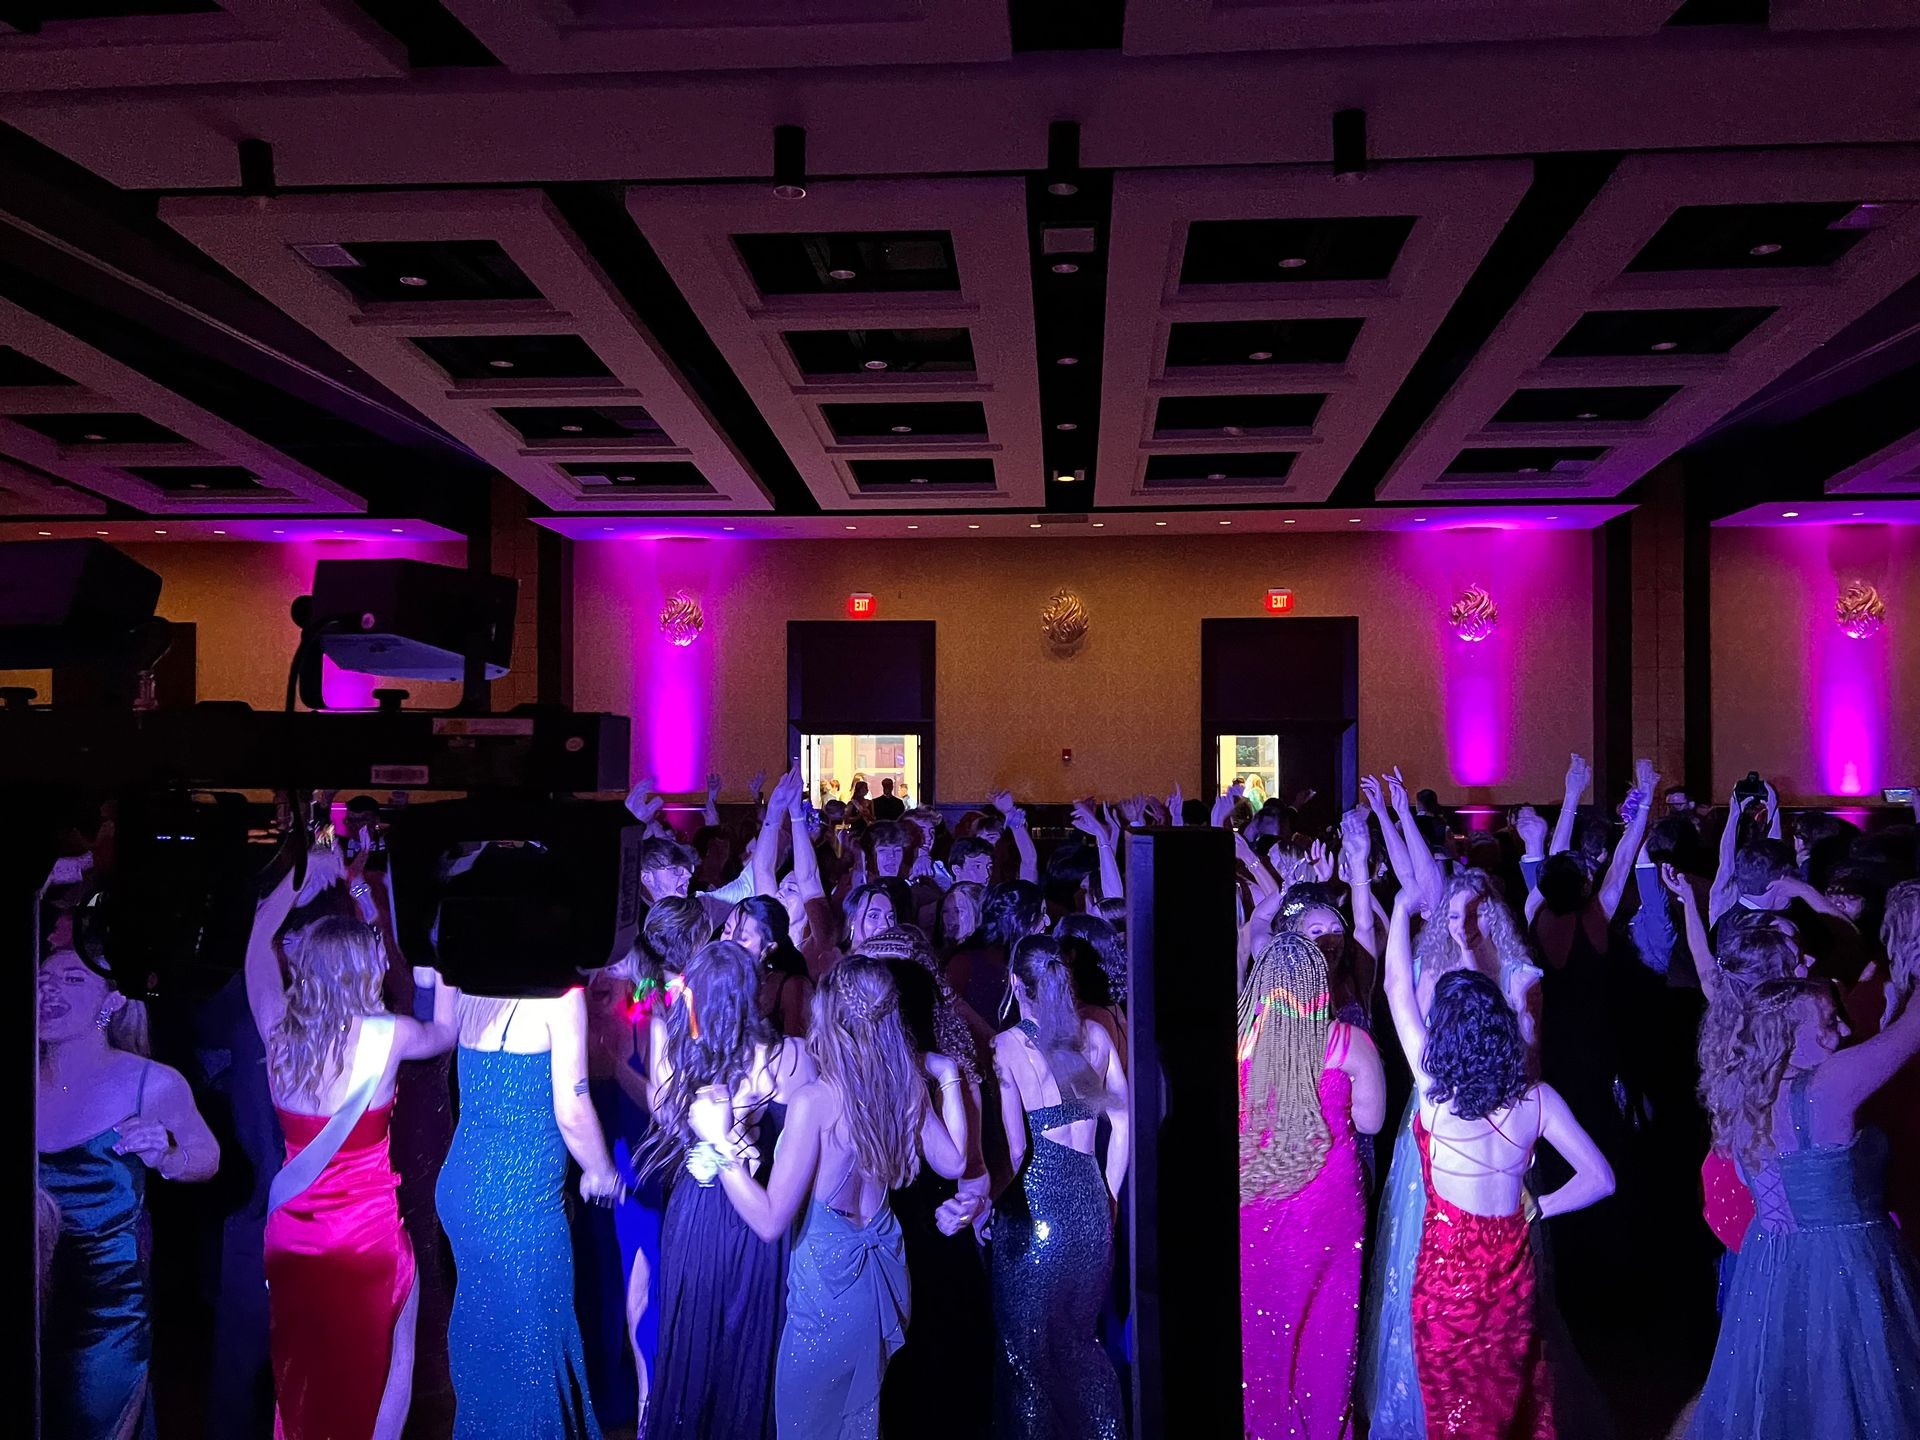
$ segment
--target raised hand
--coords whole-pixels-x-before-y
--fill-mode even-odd
[[[1123,798],[1119,803],[1120,815],[1125,824],[1136,827],[1144,823],[1147,812],[1147,798],[1142,795],[1136,795],[1130,798]]]
[[[1399,767],[1395,766],[1387,781],[1388,787],[1388,797],[1393,809],[1403,815],[1411,809],[1408,789]]]
[[[1097,840],[1103,838],[1104,828],[1090,801],[1082,800],[1073,803],[1071,817],[1073,827]]]
[[[989,797],[989,801],[999,813],[1010,821],[1014,811],[1014,801],[1010,790],[1003,789],[994,793]]]
[[[633,818],[645,823],[658,814],[664,803],[662,799],[653,793],[653,777],[644,775],[631,789],[624,805]]]
[[[1184,797],[1182,787],[1177,781],[1173,786],[1166,803],[1169,814],[1169,824],[1173,826],[1184,825]]]
[[[1526,857],[1545,856],[1550,826],[1533,806],[1521,806],[1513,818],[1514,828],[1521,838]]]
[[[1307,866],[1315,880],[1323,884],[1332,880],[1335,870],[1334,857],[1322,840],[1314,839],[1309,846]]]
[[[1358,779],[1366,807],[1370,812],[1384,816],[1387,812],[1382,782],[1378,775],[1364,774]]]
[[[1651,758],[1643,757],[1636,761],[1634,786],[1651,802],[1659,783],[1659,776]]]
[[[717,798],[722,782],[722,777],[716,772],[710,772],[707,778],[707,793],[710,799]]]
[[[763,794],[766,776],[766,771],[763,766],[755,772],[750,781],[750,791],[756,803]]]
[[[1566,773],[1564,794],[1568,800],[1576,800],[1584,794],[1591,781],[1591,766],[1587,759],[1577,753],[1572,753]]]

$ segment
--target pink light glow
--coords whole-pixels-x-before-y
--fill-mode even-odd
[[[1777,531],[1781,551],[1797,571],[1812,684],[1812,733],[1819,776],[1827,794],[1859,797],[1876,792],[1883,783],[1891,708],[1888,637],[1885,631],[1862,638],[1851,638],[1835,621],[1832,596],[1844,581],[1879,574],[1886,562],[1886,533],[1881,527],[1831,525]]]
[[[298,537],[290,535],[279,537],[276,548],[292,596],[310,592],[316,561],[322,559],[416,559],[431,563],[458,564],[461,558],[457,550],[444,544],[393,540],[314,537],[310,534]],[[328,709],[372,709],[375,705],[373,690],[396,683],[378,676],[342,670],[329,659],[322,659],[322,695]],[[287,630],[289,648],[296,642],[297,632],[289,618]]]
[[[581,644],[609,644],[623,647],[629,688],[624,707],[633,719],[633,777],[650,776],[661,793],[700,792],[710,765],[710,735],[716,683],[715,666],[720,647],[727,642],[732,614],[719,598],[727,592],[735,569],[748,559],[740,547],[686,539],[633,538],[593,546],[578,557],[594,577],[578,593],[603,592],[607,610],[596,625],[578,621]],[[677,646],[659,631],[658,617],[665,602],[682,589],[701,602],[705,623],[697,644]]]

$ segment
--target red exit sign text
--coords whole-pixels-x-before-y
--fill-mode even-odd
[[[848,596],[846,609],[849,617],[855,619],[872,619],[876,612],[875,598],[871,593],[857,592]]]
[[[1288,588],[1270,588],[1266,593],[1266,612],[1274,614],[1291,613],[1294,607],[1295,600],[1294,593]]]

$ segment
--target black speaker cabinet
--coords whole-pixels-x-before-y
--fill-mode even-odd
[[[1129,1013],[1134,1148],[1130,1184],[1135,1321],[1134,1420],[1137,1440],[1179,1436],[1229,1437],[1242,1435],[1236,1050],[1237,992],[1233,846],[1224,828],[1182,827],[1130,832],[1126,876],[1130,978]]]

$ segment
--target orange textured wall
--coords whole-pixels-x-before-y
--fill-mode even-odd
[[[1358,615],[1361,635],[1360,762],[1364,769],[1400,765],[1453,802],[1505,802],[1557,796],[1569,751],[1591,745],[1591,536],[1581,533],[1478,530],[1412,534],[1275,538],[1013,540],[831,543],[634,540],[581,543],[575,548],[575,706],[633,715],[636,775],[653,773],[668,790],[693,790],[713,768],[735,793],[754,769],[777,766],[786,752],[785,621],[842,618],[849,591],[874,592],[881,618],[936,620],[938,799],[973,800],[1003,785],[1040,802],[1198,783],[1200,619],[1259,615],[1268,585],[1292,587],[1300,615]],[[1037,613],[1058,586],[1077,590],[1091,614],[1091,635],[1079,653],[1062,659],[1043,643]],[[1485,646],[1462,646],[1441,620],[1447,603],[1469,582],[1486,583],[1501,608],[1501,628]],[[682,586],[702,601],[707,629],[691,648],[676,651],[658,636],[655,618],[663,599]],[[1492,777],[1468,786],[1456,774]]]

